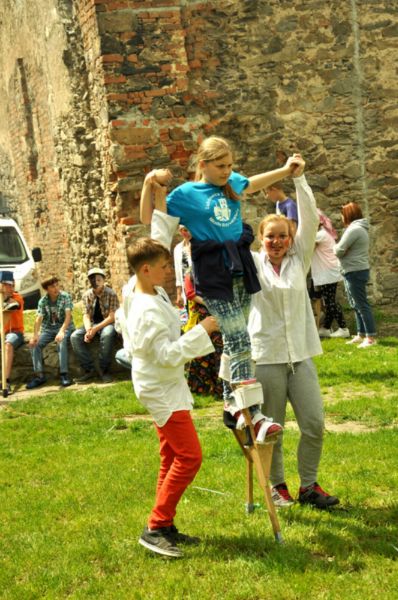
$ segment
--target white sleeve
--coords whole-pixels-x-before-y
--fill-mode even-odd
[[[167,325],[159,320],[159,315],[156,320],[153,314],[147,313],[144,318],[138,320],[137,324],[133,331],[129,328],[132,335],[132,348],[133,354],[140,353],[150,354],[155,360],[159,364],[164,367],[177,367],[198,356],[202,356],[214,352],[214,347],[209,336],[203,327],[199,324],[190,330],[175,341],[171,341]]]
[[[182,242],[181,242],[175,246],[174,251],[174,265],[176,282],[176,286],[183,287],[183,283],[182,254],[183,256]]]
[[[305,271],[309,270],[315,245],[315,240],[319,225],[319,218],[316,207],[316,201],[311,188],[306,180],[305,175],[302,175],[294,179],[297,200],[298,216],[299,221],[294,243],[297,252],[303,263]]]
[[[169,249],[171,248],[172,240],[178,226],[180,220],[178,217],[174,217],[155,209],[152,214],[151,227],[151,238],[157,240]]]

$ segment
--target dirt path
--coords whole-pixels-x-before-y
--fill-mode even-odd
[[[60,386],[55,385],[46,385],[40,389],[32,390],[27,390],[22,386],[7,398],[0,398],[0,409],[8,406],[18,400],[28,400],[29,398],[40,397],[55,393],[61,390]],[[326,418],[325,425],[325,431],[332,433],[347,433],[358,434],[378,431],[379,427],[372,427],[356,421],[346,421],[343,423],[336,423],[331,419]],[[218,426],[222,418],[222,405],[221,404],[205,408],[197,408],[194,412],[194,418],[197,420],[205,420],[205,423],[201,423],[201,427],[212,429]],[[86,390],[91,387],[96,387],[105,388],[113,385],[113,383],[103,384],[99,384],[95,382],[91,382],[87,384],[75,384],[66,389],[79,393]],[[150,415],[126,415],[124,418],[127,424],[136,421],[151,421]],[[285,424],[285,429],[290,430],[299,430],[296,421],[287,421]],[[115,417],[115,421],[120,421],[120,417]]]

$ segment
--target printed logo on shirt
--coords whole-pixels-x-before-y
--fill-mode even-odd
[[[239,209],[233,212],[228,205],[227,199],[219,192],[218,192],[210,197],[207,202],[207,208],[213,211],[214,216],[211,216],[209,220],[213,224],[220,227],[228,227],[235,222],[239,215]]]

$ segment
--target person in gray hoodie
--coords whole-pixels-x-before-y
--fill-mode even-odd
[[[366,285],[369,280],[369,222],[363,216],[360,206],[353,201],[341,207],[342,218],[345,229],[340,241],[335,245],[334,250],[340,261],[347,295],[350,305],[355,310],[357,333],[348,343],[357,344],[359,348],[366,348],[375,344],[376,327],[372,310],[367,297]]]

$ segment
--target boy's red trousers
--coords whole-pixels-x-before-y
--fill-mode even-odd
[[[189,410],[175,411],[163,427],[158,427],[155,423],[160,443],[160,455],[161,461],[157,485],[156,502],[149,518],[148,525],[150,529],[156,529],[172,525],[178,503],[185,490],[193,480],[201,465],[202,459],[202,453],[200,444]]]

